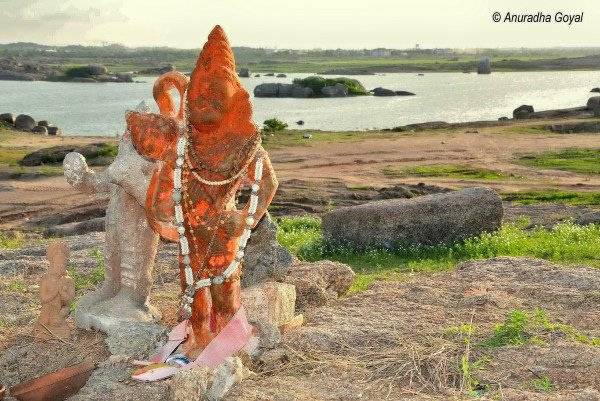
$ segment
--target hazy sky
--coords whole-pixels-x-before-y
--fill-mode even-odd
[[[163,45],[184,48],[197,48],[203,44],[211,27],[221,23],[234,46],[291,48],[368,48],[381,47],[400,48],[413,47],[417,42],[423,47],[522,47],[573,46],[600,46],[600,3],[596,0],[370,0],[209,0],[0,0],[0,43],[27,41],[51,44],[100,44],[104,42],[116,42],[131,46],[150,45]],[[583,22],[569,26],[561,23],[522,24],[494,23],[491,16],[494,11],[521,13],[584,13]]]

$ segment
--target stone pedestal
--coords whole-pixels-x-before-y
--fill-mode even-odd
[[[244,306],[249,321],[268,323],[279,327],[294,319],[296,293],[295,286],[287,283],[266,282],[259,285],[246,288],[242,290],[242,305]]]

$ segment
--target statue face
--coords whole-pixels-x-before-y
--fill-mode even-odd
[[[65,246],[53,246],[51,245],[48,250],[47,254],[47,258],[50,264],[50,268],[49,271],[53,274],[62,274],[66,269],[69,257],[69,249]]]
[[[211,128],[220,123],[230,107],[230,101],[233,96],[235,89],[226,80],[216,77],[206,84],[202,91],[202,95],[197,98],[194,104],[190,104],[191,118],[192,122],[198,129],[207,128]]]

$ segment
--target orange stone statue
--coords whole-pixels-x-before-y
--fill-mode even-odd
[[[54,338],[63,339],[67,339],[70,335],[71,330],[66,320],[70,312],[69,305],[75,297],[75,288],[74,281],[66,274],[66,270],[69,257],[69,249],[67,244],[62,241],[55,241],[48,246],[47,251],[47,258],[50,264],[49,272],[43,276],[40,284],[41,312],[39,317],[34,327],[34,334],[37,339],[42,340],[46,340]]]
[[[215,26],[200,54],[190,79],[176,71],[162,75],[155,84],[153,93],[161,114],[130,112],[126,115],[127,127],[137,152],[150,159],[159,161],[151,179],[146,200],[146,211],[149,224],[164,239],[179,243],[180,253],[179,259],[182,293],[181,314],[184,319],[189,318],[189,329],[182,350],[188,357],[196,357],[229,322],[241,306],[240,295],[240,270],[245,246],[251,231],[265,213],[275,193],[278,184],[267,153],[261,146],[260,130],[252,123],[252,111],[248,93],[242,86],[236,73],[234,56],[224,32],[220,26]],[[252,192],[248,203],[238,208],[235,203],[235,195],[243,186],[249,186]],[[170,94],[171,89],[176,89],[180,96],[178,109]]]

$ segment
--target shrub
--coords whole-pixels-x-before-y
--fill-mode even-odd
[[[334,78],[325,78],[318,76],[312,76],[301,79],[299,78],[295,79],[292,83],[311,88],[318,97],[321,93],[321,89],[326,86],[332,86],[338,83],[340,83],[346,86],[350,95],[367,95],[367,91],[364,87],[358,80],[344,77]]]
[[[77,67],[72,67],[68,69],[65,71],[65,75],[71,78],[86,78],[91,76],[91,72],[89,66],[75,66]]]
[[[288,124],[276,118],[270,118],[272,119],[265,120],[263,124],[263,130],[267,132],[272,132],[279,131],[283,130],[288,127]]]

